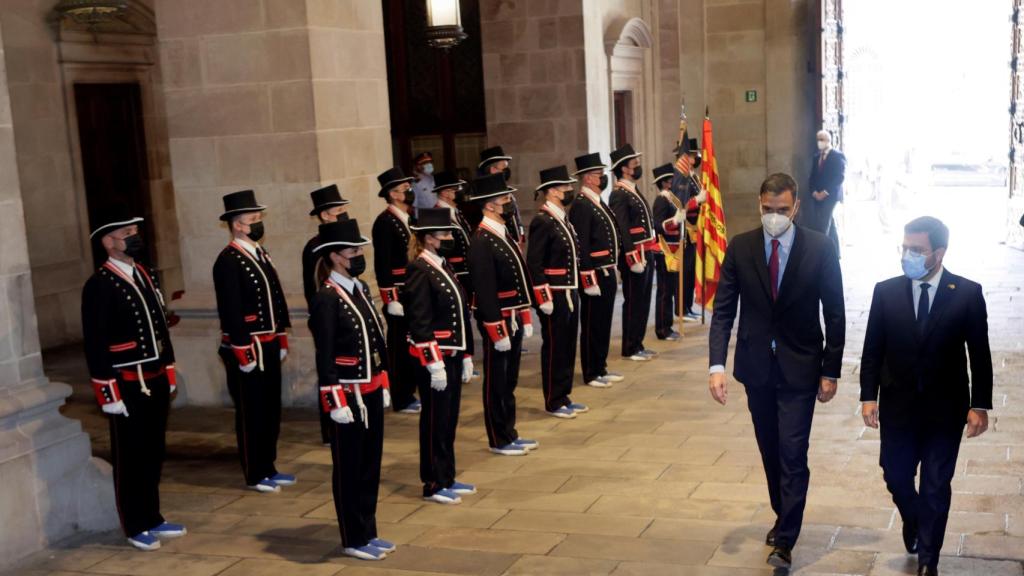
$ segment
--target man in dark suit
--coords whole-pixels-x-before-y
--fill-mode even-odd
[[[725,372],[729,338],[741,302],[733,376],[744,385],[776,521],[765,540],[773,548],[767,563],[778,568],[790,568],[792,551],[801,528],[809,477],[807,453],[815,400],[827,403],[835,394],[840,373],[845,336],[845,314],[841,272],[833,244],[824,235],[791,223],[799,208],[796,182],[787,174],[774,174],[764,181],[759,192],[763,227],[736,236],[727,249],[717,290],[709,339],[710,368],[709,385],[713,399],[724,405],[728,397]],[[820,329],[819,305],[824,317],[825,336]]]
[[[809,189],[802,197],[804,206],[797,224],[828,235],[835,244],[837,255],[839,251],[839,241],[833,214],[836,203],[843,202],[843,185],[845,178],[846,159],[843,153],[832,148],[832,138],[829,132],[822,130],[817,133],[817,146],[819,151],[815,156],[810,176]]]
[[[921,217],[905,225],[902,260],[904,275],[878,283],[873,293],[861,364],[861,395],[863,418],[867,426],[881,429],[880,463],[888,489],[903,519],[903,537],[908,553],[918,552],[919,574],[935,575],[950,507],[952,481],[965,422],[968,438],[979,436],[988,428],[987,410],[992,408],[993,373],[988,338],[986,306],[981,285],[944,270],[942,263],[948,245],[949,229],[936,218]],[[918,465],[921,470],[920,491],[914,485]]]

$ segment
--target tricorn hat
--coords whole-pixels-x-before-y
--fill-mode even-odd
[[[618,149],[611,152],[610,156],[612,164],[610,168],[614,169],[624,162],[628,162],[631,159],[641,156],[641,153],[635,152],[631,144],[627,143]]]
[[[667,163],[653,169],[653,174],[654,178],[653,183],[656,184],[665,179],[673,177],[674,173],[674,169],[672,163]]]
[[[431,192],[436,193],[443,189],[448,188],[463,186],[467,183],[463,180],[459,179],[454,172],[448,171],[443,171],[436,174],[434,180],[435,185]]]
[[[394,167],[380,174],[377,178],[381,188],[378,194],[379,198],[385,198],[389,190],[393,187],[405,182],[413,182],[415,178],[405,176],[400,167]]]
[[[540,185],[536,188],[536,192],[540,192],[551,186],[560,185],[572,184],[578,181],[570,176],[568,170],[564,164],[559,166],[550,168],[540,171]]]
[[[512,157],[505,155],[505,154],[501,146],[495,146],[483,150],[480,154],[480,162],[478,165],[478,169],[483,167],[491,163],[504,160],[507,161],[511,161]]]
[[[324,210],[337,206],[348,205],[350,201],[342,198],[339,189],[334,183],[309,193],[314,207],[310,212],[310,216],[314,216]]]
[[[575,158],[576,171],[571,175],[576,176],[588,172],[599,170],[604,171],[609,167],[601,163],[600,154],[595,152],[581,156]]]
[[[257,204],[253,190],[246,190],[228,194],[223,196],[224,212],[219,219],[225,222],[238,215],[250,212],[260,212],[265,210],[266,206]]]
[[[486,200],[507,194],[513,193],[517,190],[507,185],[503,174],[501,172],[479,177],[473,181],[473,185],[469,200],[474,202]]]
[[[425,232],[449,230],[455,230],[456,226],[451,222],[451,211],[447,208],[419,208],[416,212],[416,216],[410,223],[410,230],[417,232]]]
[[[107,209],[103,210],[102,214],[97,219],[96,226],[90,234],[90,240],[100,238],[111,232],[123,227],[139,223],[144,221],[143,217],[132,216],[123,204],[113,204]]]
[[[370,240],[360,234],[357,219],[340,220],[340,221],[321,224],[318,229],[319,235],[319,244],[313,249],[314,253],[324,249],[333,247],[338,248],[351,248],[369,244]]]

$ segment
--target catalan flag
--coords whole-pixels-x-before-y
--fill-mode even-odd
[[[707,193],[707,199],[701,208],[697,224],[696,274],[696,299],[701,302],[705,308],[713,308],[714,298],[719,280],[721,266],[724,260],[727,246],[727,232],[721,193],[719,186],[719,176],[712,135],[712,123],[706,111],[703,127],[702,141],[703,145],[701,171],[702,184]]]

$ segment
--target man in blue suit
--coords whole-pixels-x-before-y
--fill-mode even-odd
[[[965,423],[968,438],[979,436],[988,428],[988,412],[992,407],[993,372],[988,337],[986,306],[981,285],[946,271],[942,263],[949,241],[948,227],[933,217],[921,217],[905,225],[902,263],[905,274],[876,284],[872,298],[861,364],[861,407],[866,426],[881,429],[880,463],[886,483],[903,520],[903,538],[908,553],[918,553],[918,575],[935,576],[951,501],[951,485]],[[914,484],[920,466],[920,487]]]
[[[836,204],[844,200],[843,185],[845,178],[846,159],[843,153],[832,147],[832,135],[828,132],[823,130],[818,132],[816,138],[818,151],[814,157],[809,182],[809,188],[802,197],[802,208],[798,224],[826,235],[832,240],[838,255],[839,251],[839,240],[833,215]]]

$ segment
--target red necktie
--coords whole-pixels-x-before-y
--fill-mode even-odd
[[[818,168],[821,169],[827,156],[827,154],[822,152],[819,156]]]
[[[778,251],[780,243],[778,239],[772,239],[771,242],[772,248],[769,260],[769,268],[771,287],[771,293],[773,301],[777,300],[779,279],[780,264]]]

